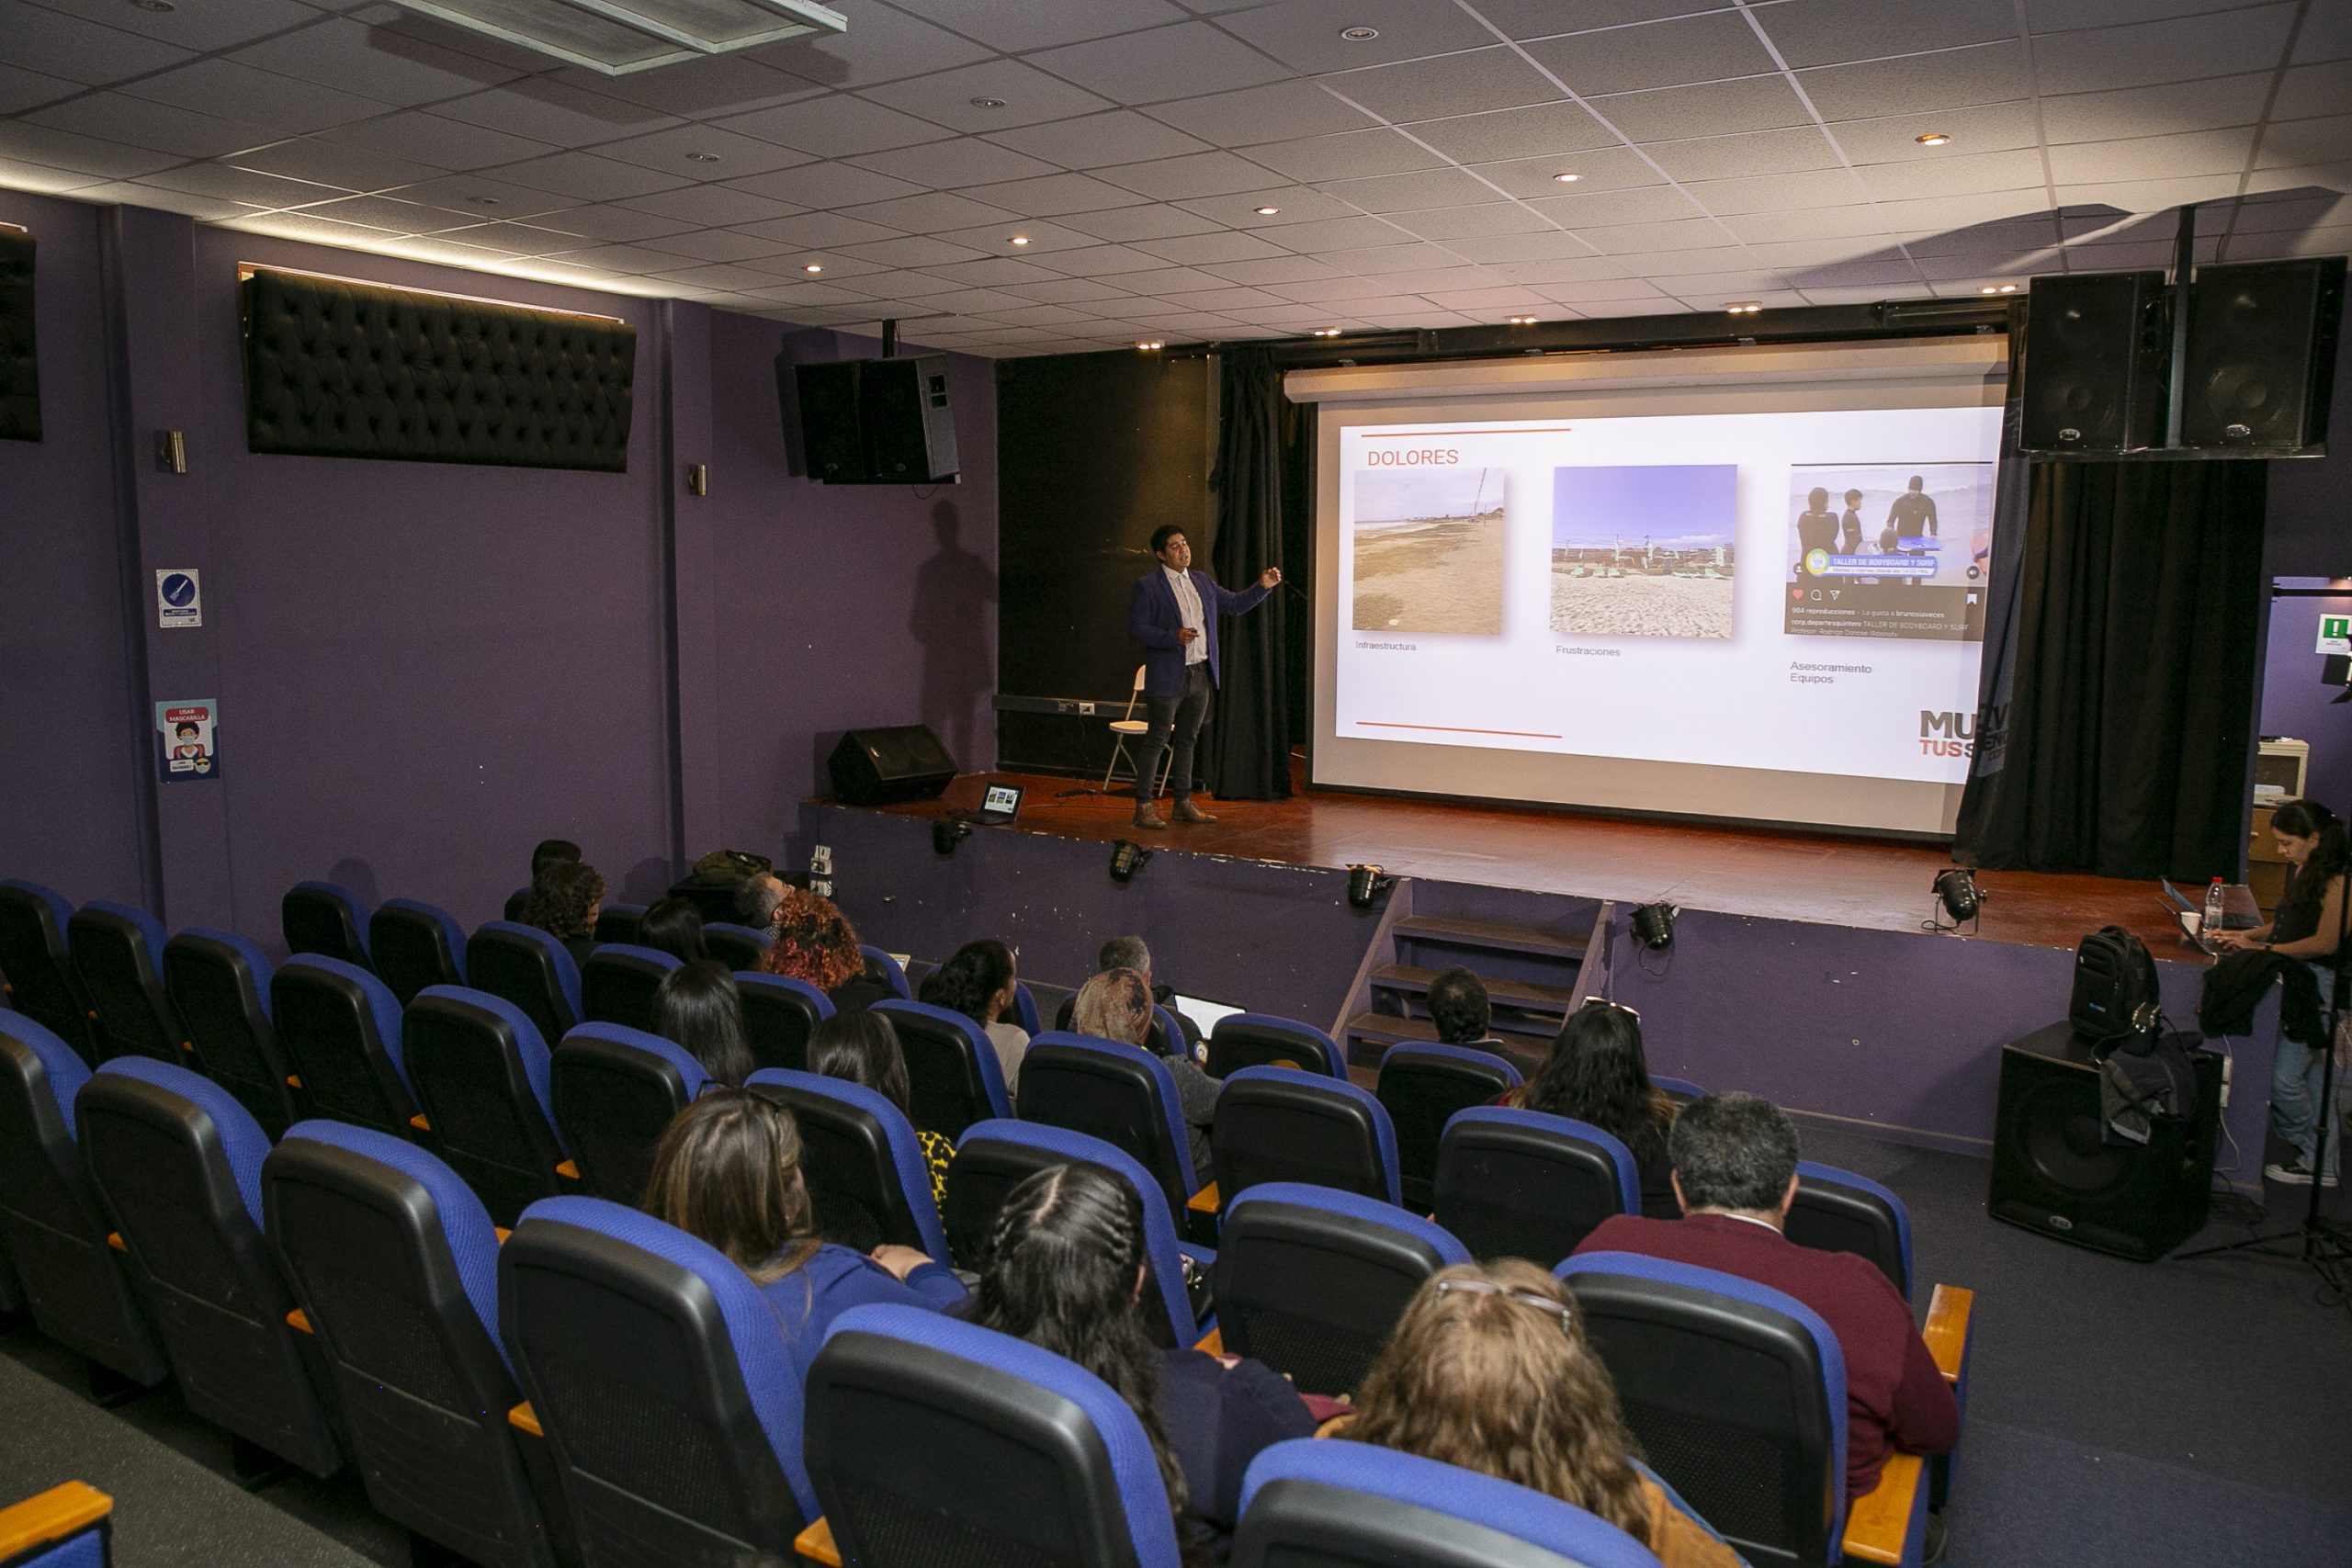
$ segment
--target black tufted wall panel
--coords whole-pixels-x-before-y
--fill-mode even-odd
[[[626,471],[637,333],[630,324],[605,320],[258,269],[244,283],[248,449],[255,452]]]
[[[0,439],[39,441],[42,436],[37,366],[34,300],[36,242],[28,232],[0,228]]]

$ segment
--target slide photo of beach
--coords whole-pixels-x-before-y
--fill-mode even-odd
[[[1785,558],[1789,584],[1784,630],[1792,635],[1942,640],[1980,640],[1983,635],[1985,580],[1991,545],[1995,465],[1990,463],[1794,465],[1791,468]]]
[[[1434,469],[1363,469],[1353,474],[1351,627],[1357,631],[1499,635],[1502,630],[1504,515],[1508,471],[1498,468],[1453,468]]]
[[[1552,548],[1552,628],[1556,634],[1726,638],[1733,635],[1736,464],[1556,468],[1555,471]]]

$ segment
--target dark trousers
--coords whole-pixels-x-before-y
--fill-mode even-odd
[[[1174,800],[1184,801],[1192,792],[1193,758],[1197,736],[1208,710],[1213,691],[1206,661],[1189,665],[1182,692],[1176,696],[1146,696],[1149,728],[1140,749],[1136,798],[1140,807],[1155,798],[1154,785],[1164,748],[1172,743],[1174,749],[1170,784]]]

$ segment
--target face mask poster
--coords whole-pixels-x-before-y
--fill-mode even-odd
[[[216,777],[220,773],[216,735],[218,706],[214,699],[187,699],[156,702],[154,724],[159,736],[161,780],[165,784]]]

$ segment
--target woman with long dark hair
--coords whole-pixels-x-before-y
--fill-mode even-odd
[[[1073,1163],[1035,1172],[1008,1195],[993,1228],[971,1319],[1063,1356],[1102,1379],[1134,1409],[1151,1442],[1189,1565],[1220,1557],[1238,1518],[1242,1478],[1250,1460],[1271,1442],[1312,1435],[1315,1420],[1289,1383],[1257,1361],[1153,1346],[1138,1304],[1146,1271],[1140,1201],[1125,1182],[1097,1167]]]
[[[896,1031],[887,1016],[862,1010],[836,1013],[815,1025],[807,1045],[809,1072],[854,1083],[878,1093],[911,1121],[910,1078]],[[938,1132],[916,1128],[934,1202],[943,1202],[946,1173],[956,1153],[952,1140]],[[858,1224],[850,1216],[828,1216],[831,1227],[857,1231]],[[861,1239],[861,1232],[838,1238],[854,1242]],[[878,1221],[868,1217],[862,1223],[878,1228]]]
[[[2273,920],[2247,931],[2210,932],[2209,941],[2219,949],[2265,948],[2313,968],[2323,1004],[2332,1003],[2337,966],[2347,955],[2338,952],[2345,921],[2346,875],[2352,863],[2345,826],[2329,808],[2313,800],[2294,800],[2279,805],[2272,815],[2270,829],[2277,852],[2291,869]],[[2277,1042],[2271,1089],[2272,1130],[2297,1153],[2291,1162],[2266,1164],[2267,1179],[2290,1185],[2337,1184],[2340,1134],[2335,1107],[2321,1104],[2324,1042],[2315,1046],[2279,1034]]]
[[[941,1310],[962,1303],[967,1294],[952,1271],[913,1248],[885,1244],[867,1255],[820,1240],[816,1234],[801,1168],[802,1145],[796,1122],[786,1106],[755,1090],[720,1088],[707,1092],[674,1117],[657,1146],[644,1202],[647,1213],[708,1243],[746,1271],[773,1307],[797,1366],[804,1377],[833,1317],[854,1305],[883,1302]]]
[[[1547,1495],[1593,1514],[1645,1543],[1667,1568],[1739,1568],[1742,1559],[1636,1460],[1608,1370],[1591,1351],[1572,1294],[1548,1272],[1522,1259],[1447,1267],[1418,1290],[1355,1399],[1356,1415],[1340,1435],[1487,1474]]]
[[[651,1010],[651,1032],[680,1045],[696,1059],[712,1080],[730,1088],[740,1088],[756,1066],[746,1039],[740,996],[734,982],[722,964],[706,959],[684,964],[665,976],[656,989]]]
[[[1030,1036],[1006,1016],[1013,1010],[1018,971],[1015,954],[1006,943],[990,938],[967,942],[922,980],[919,999],[964,1015],[983,1030],[994,1048],[1009,1096],[1016,1091],[1018,1073]]]
[[[594,930],[606,887],[604,878],[589,863],[575,860],[552,863],[538,875],[526,903],[521,922],[541,930],[561,941],[576,963],[584,959],[595,945]]]
[[[1673,1191],[1666,1141],[1676,1113],[1673,1102],[1650,1084],[1637,1012],[1622,1005],[1594,997],[1568,1015],[1545,1062],[1527,1083],[1501,1098],[1505,1105],[1577,1119],[1611,1134],[1628,1147],[1640,1173],[1643,1213],[1652,1218],[1678,1219],[1681,1212]]]
[[[657,901],[641,916],[637,941],[639,944],[672,954],[686,964],[700,962],[709,958],[703,934],[703,919],[697,907],[689,899],[674,897]]]

